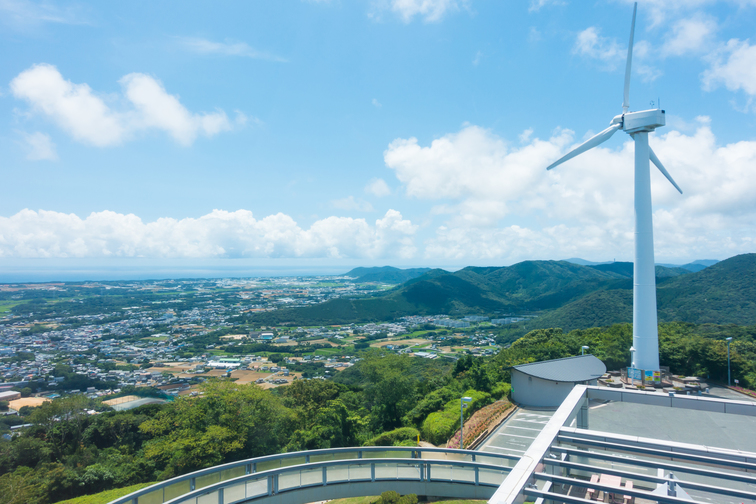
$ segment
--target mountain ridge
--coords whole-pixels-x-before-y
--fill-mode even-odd
[[[307,318],[316,323],[328,324],[390,320],[401,316],[446,314],[454,316],[476,314],[539,313],[539,317],[532,321],[533,327],[545,324],[569,329],[632,321],[632,263],[608,263],[603,265],[583,266],[566,261],[524,261],[508,267],[467,267],[455,272],[438,269],[430,269],[380,295],[367,298],[342,298],[307,307],[279,310],[251,316],[257,321],[268,324],[293,323]],[[698,272],[660,266],[656,267],[659,320],[678,320],[688,322],[728,323],[756,318],[756,291],[745,279],[756,278],[756,254],[745,254],[719,262]]]

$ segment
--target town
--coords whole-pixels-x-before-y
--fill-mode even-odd
[[[33,407],[62,395],[85,394],[117,409],[136,407],[150,401],[161,402],[172,395],[197,394],[197,386],[210,376],[272,388],[300,379],[326,379],[357,362],[361,352],[373,349],[431,359],[442,358],[456,359],[461,355],[489,356],[498,351],[495,328],[526,319],[514,316],[491,319],[485,316],[449,317],[445,315],[403,317],[389,322],[299,327],[252,326],[239,322],[239,315],[318,303],[344,296],[367,296],[393,287],[385,283],[358,283],[348,277],[281,277],[254,279],[184,280],[27,284],[5,284],[0,287],[0,390],[0,400],[10,401],[5,414],[12,414],[25,406]],[[143,397],[148,389],[154,397]]]

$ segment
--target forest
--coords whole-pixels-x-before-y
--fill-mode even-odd
[[[456,361],[423,359],[372,349],[360,353],[361,361],[330,380],[298,380],[288,386],[266,391],[253,384],[240,386],[231,381],[209,380],[203,384],[201,396],[185,396],[164,404],[142,406],[128,411],[116,411],[82,395],[67,396],[26,410],[22,419],[0,421],[4,433],[13,421],[33,424],[11,439],[0,440],[0,502],[50,504],[66,498],[144,482],[153,482],[221,463],[280,452],[360,445],[415,445],[417,438],[436,444],[445,443],[458,429],[458,409],[449,410],[463,394],[474,398],[466,416],[509,395],[509,368],[520,363],[578,355],[583,344],[612,370],[628,365],[633,328],[627,323],[567,332],[557,329],[535,329],[489,359],[467,356]],[[676,374],[695,375],[720,383],[727,381],[726,337],[732,336],[732,374],[748,389],[756,386],[756,326],[667,323],[660,325],[660,361]]]

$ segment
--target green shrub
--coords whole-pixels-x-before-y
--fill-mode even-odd
[[[447,403],[455,398],[459,398],[461,393],[461,388],[455,383],[436,390],[427,395],[417,403],[417,405],[404,416],[403,420],[406,425],[412,425],[420,427],[429,414],[441,410]]]
[[[416,494],[410,494],[402,496],[398,493],[394,491],[387,491],[382,493],[380,497],[374,504],[417,504],[418,500]]]
[[[432,443],[438,445],[446,442],[454,433],[458,429],[460,421],[460,399],[456,398],[448,402],[442,411],[431,413],[423,423],[421,431],[423,438]],[[477,410],[491,402],[491,395],[487,393],[474,390],[465,391],[464,395],[473,399],[468,405],[464,414],[467,419]]]
[[[497,400],[505,397],[509,398],[511,394],[511,384],[503,382],[496,385],[492,388],[491,393],[492,398],[497,399]]]
[[[416,429],[411,427],[402,427],[380,434],[380,435],[369,440],[363,445],[368,446],[416,446],[416,441],[420,432]]]

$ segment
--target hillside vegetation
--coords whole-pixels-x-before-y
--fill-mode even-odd
[[[418,437],[441,444],[458,428],[459,399],[463,394],[475,399],[465,411],[466,418],[497,400],[504,400],[509,391],[509,369],[516,364],[578,355],[583,344],[612,370],[628,365],[633,328],[627,323],[607,327],[582,330],[541,329],[531,332],[491,358],[462,357],[455,362],[430,360],[372,350],[358,354],[363,359],[331,380],[298,380],[286,387],[266,391],[253,384],[243,385],[224,380],[211,380],[202,385],[202,395],[180,397],[170,403],[149,405],[126,411],[104,411],[94,416],[87,413],[90,408],[108,409],[81,395],[60,398],[33,409],[27,420],[33,425],[8,441],[0,440],[0,503],[48,504],[64,499],[142,483],[157,481],[217,464],[287,451],[372,444],[414,446]],[[727,337],[732,337],[732,373],[746,388],[756,387],[756,326],[668,323],[660,325],[660,359],[676,373],[721,381],[727,378]]]
[[[612,263],[590,266],[584,266],[564,261],[525,261],[509,267],[469,267],[453,273],[442,270],[431,270],[379,296],[367,298],[341,298],[310,307],[279,310],[250,316],[245,321],[262,324],[330,324],[390,320],[400,316],[443,314],[455,315],[480,314],[534,313],[540,315],[529,327],[561,327],[567,330],[601,326],[632,321],[632,263]],[[756,318],[756,254],[745,254],[722,261],[698,272],[692,272],[686,269],[656,266],[659,321],[680,321],[694,323],[727,323],[748,324]]]
[[[431,268],[419,268],[401,269],[389,266],[383,267],[361,267],[355,268],[345,274],[345,276],[354,277],[357,282],[380,282],[392,284],[398,284],[420,276],[429,271]]]

